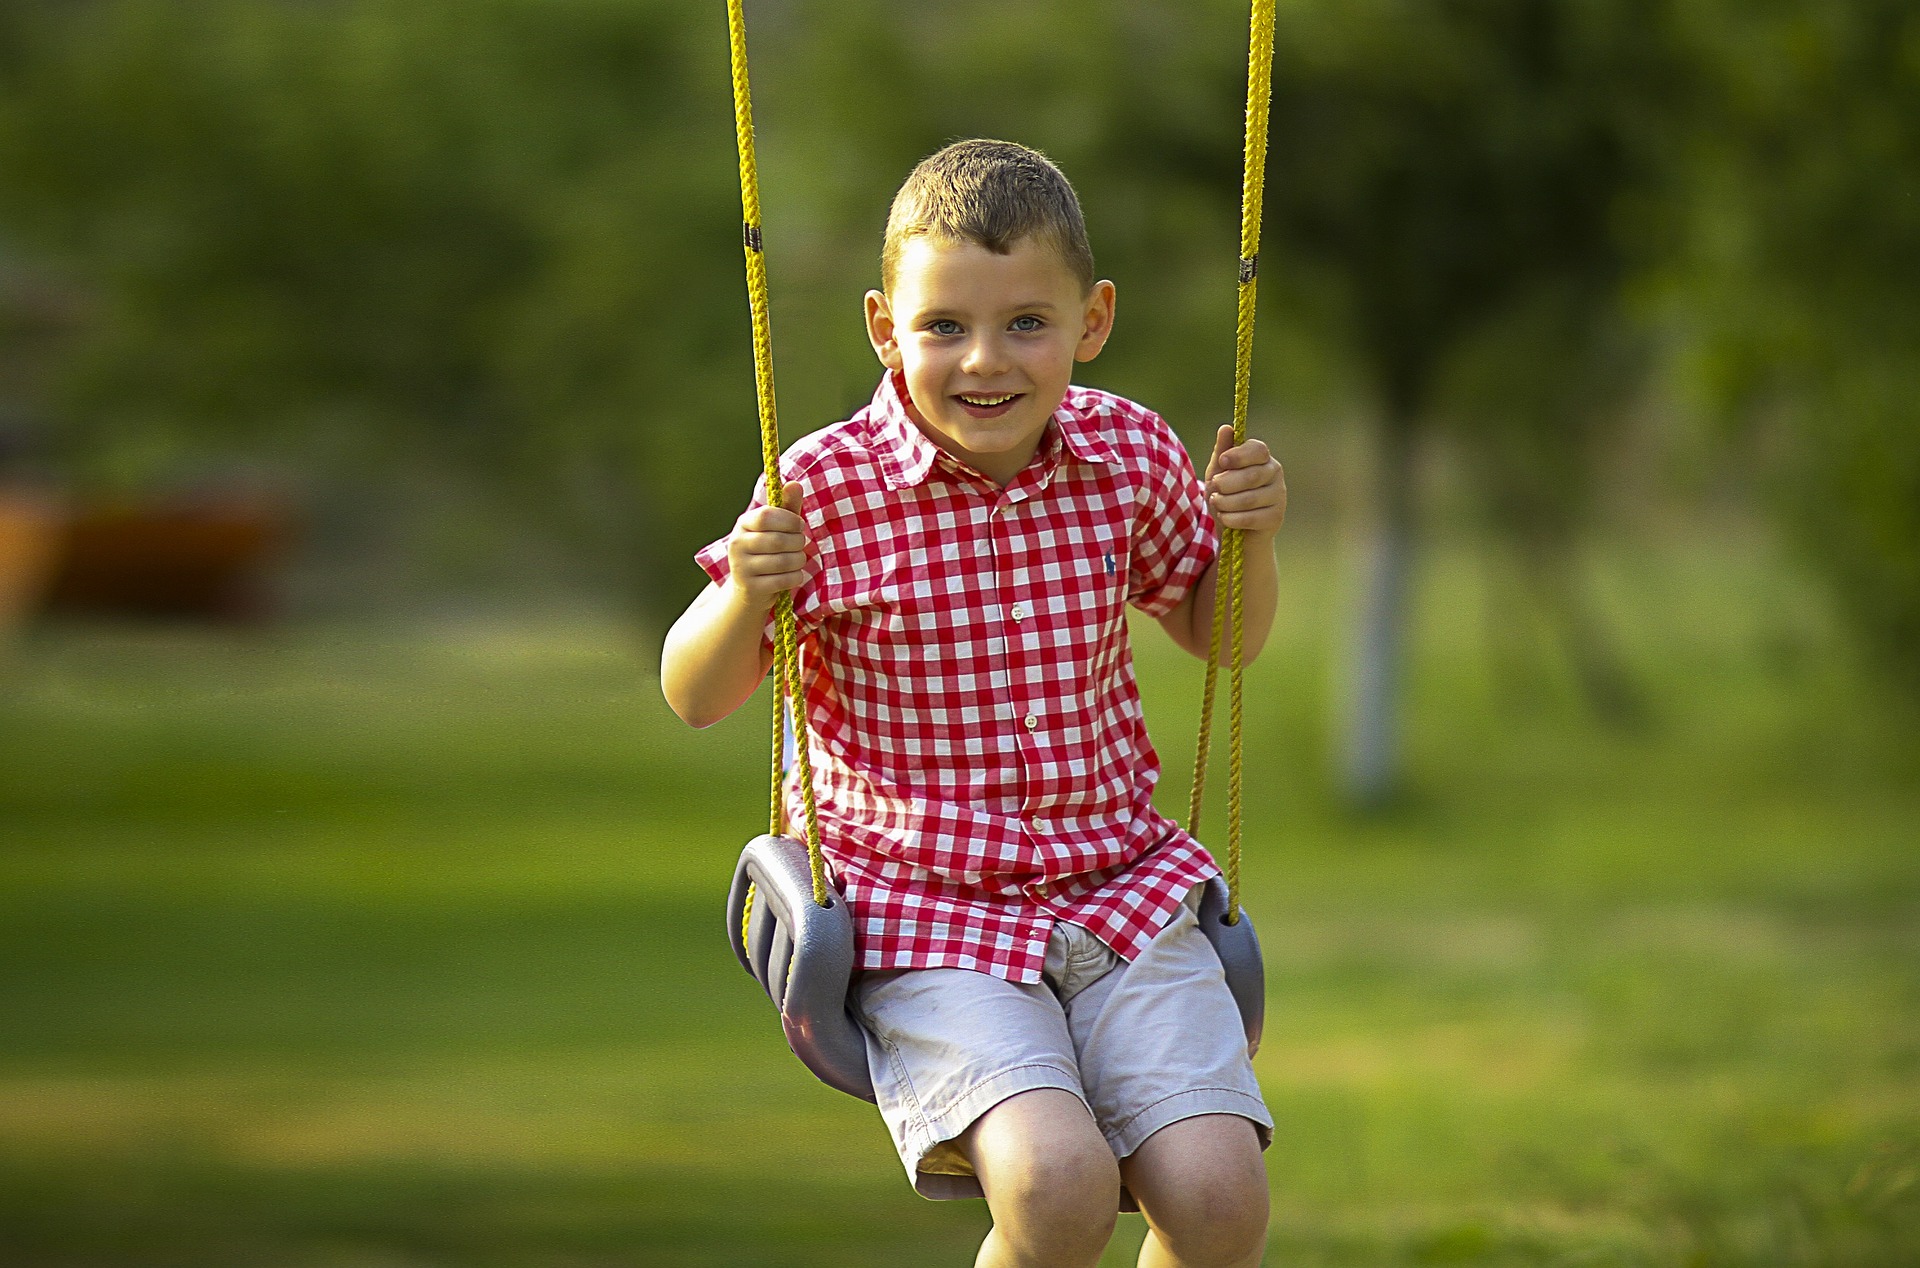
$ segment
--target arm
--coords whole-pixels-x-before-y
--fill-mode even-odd
[[[1257,657],[1271,628],[1277,605],[1278,577],[1273,551],[1274,538],[1285,516],[1286,498],[1284,471],[1257,438],[1232,448],[1232,427],[1221,426],[1205,477],[1210,509],[1220,527],[1243,530],[1243,569],[1244,659],[1249,664]],[[1219,571],[1217,559],[1177,606],[1158,620],[1177,645],[1200,659],[1207,658]],[[1231,663],[1231,628],[1222,630],[1221,664]]]
[[[677,715],[696,728],[709,726],[730,714],[750,697],[771,666],[771,653],[763,646],[763,631],[778,594],[798,587],[805,579],[806,538],[800,486],[790,483],[785,486],[785,507],[755,506],[740,517],[728,542],[729,575],[724,583],[710,584],[673,625],[664,643],[661,673],[662,692]]]

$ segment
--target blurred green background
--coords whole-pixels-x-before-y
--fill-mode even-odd
[[[687,732],[658,697],[657,638],[702,581],[686,556],[732,523],[758,469],[722,4],[661,0],[13,0],[0,9],[0,553],[27,507],[102,508],[241,492],[288,509],[299,535],[242,621],[112,620],[0,595],[0,1261],[33,1265],[880,1265],[971,1262],[986,1208],[914,1197],[873,1110],[811,1082],[724,945],[719,908],[735,851],[764,816],[762,701],[708,732]],[[1920,15],[1904,0],[1285,0],[1280,6],[1253,425],[1288,466],[1278,632],[1249,678],[1247,897],[1267,951],[1272,1264],[1893,1265],[1920,1262],[1920,225]],[[1237,2],[748,0],[781,409],[788,438],[846,416],[877,377],[858,319],[890,193],[915,160],[955,136],[1003,135],[1047,150],[1076,182],[1121,322],[1086,381],[1144,399],[1197,444],[1229,408],[1246,13]],[[1201,674],[1146,622],[1134,639],[1169,810],[1184,806]],[[1107,1262],[1130,1263],[1143,1225],[1126,1216]]]

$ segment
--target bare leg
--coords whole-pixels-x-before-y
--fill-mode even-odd
[[[1084,1103],[1069,1091],[1049,1088],[1020,1092],[990,1109],[956,1141],[969,1158],[982,1184],[995,1223],[977,1254],[976,1268],[1090,1268],[1099,1260],[1117,1221],[1120,1176],[1113,1154]]]
[[[1158,1131],[1119,1165],[1126,1184],[1141,1206],[1150,1228],[1138,1258],[1139,1268],[1257,1268],[1263,1259],[1269,1216],[1267,1176],[1253,1123],[1235,1114],[1210,1114],[1178,1121]]]

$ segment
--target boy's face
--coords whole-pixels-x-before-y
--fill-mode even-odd
[[[1049,244],[1030,237],[1019,240],[1005,256],[972,242],[920,236],[909,240],[900,254],[891,292],[869,291],[865,299],[869,336],[882,363],[905,376],[912,419],[935,444],[1004,486],[1029,462],[1070,383],[1073,363],[1097,356],[1113,325],[1115,289],[1103,280],[1086,293]]]

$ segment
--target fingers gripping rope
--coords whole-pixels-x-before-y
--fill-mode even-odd
[[[1241,531],[1222,529],[1203,701],[1189,811],[1188,833],[1198,834],[1210,746],[1223,627],[1230,623],[1230,664],[1227,908],[1227,923],[1238,923],[1241,846],[1244,635],[1244,557]],[[1273,0],[1252,0],[1243,171],[1243,190],[1232,433],[1235,446],[1245,442],[1252,358],[1255,301],[1268,131],[1275,16]]]
[[[751,311],[755,377],[767,500],[775,508],[783,505],[783,486],[779,469],[779,439],[774,390],[768,297],[742,0],[728,0],[731,71],[743,214],[743,245]],[[799,781],[804,797],[805,830],[815,903],[823,907],[830,902],[821,849],[804,711],[799,700],[801,688],[791,593],[782,593],[775,604],[776,631],[773,673],[775,684],[771,829],[777,835],[783,828],[781,777],[781,718],[790,718],[794,731]]]

